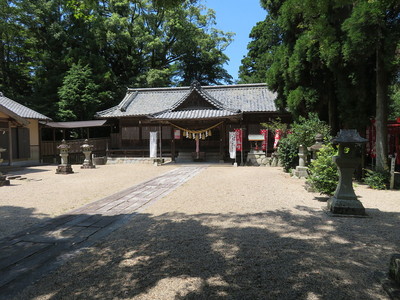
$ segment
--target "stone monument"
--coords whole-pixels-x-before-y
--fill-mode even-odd
[[[298,178],[303,178],[301,177],[307,178],[308,176],[308,171],[307,173],[308,168],[305,165],[306,156],[305,147],[302,145],[300,145],[299,148],[298,157],[299,155],[299,165],[295,167],[297,168],[294,171],[293,169],[292,175]]]
[[[57,167],[56,174],[69,174],[74,173],[70,164],[68,164],[68,151],[70,147],[66,142],[65,140],[62,140],[61,144],[57,147],[60,150],[61,164]]]
[[[0,187],[3,186],[10,185],[10,181],[6,179],[7,177],[8,176],[4,175],[0,172]],[[4,152],[7,150],[3,148],[0,148],[0,165],[3,161],[3,159],[1,157],[2,152]]]
[[[95,168],[91,159],[91,153],[93,149],[93,145],[89,145],[89,143],[88,139],[85,139],[84,144],[80,146],[85,157],[83,164],[81,167],[83,169],[91,169]]]
[[[328,200],[327,207],[333,214],[360,215],[365,215],[365,209],[361,202],[357,198],[354,191],[352,183],[353,176],[355,169],[361,162],[361,157],[358,157],[356,153],[356,144],[366,143],[368,140],[361,137],[356,130],[352,129],[347,130],[341,130],[336,137],[332,139],[332,142],[339,145],[339,151],[338,155],[333,157],[333,160],[338,167],[339,175],[339,182],[333,197]]]

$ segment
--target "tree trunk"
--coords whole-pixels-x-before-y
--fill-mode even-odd
[[[388,163],[387,132],[387,126],[388,104],[387,96],[388,86],[386,72],[384,64],[383,57],[382,49],[378,47],[376,51],[376,116],[375,120],[376,130],[376,171],[383,171],[388,170]]]

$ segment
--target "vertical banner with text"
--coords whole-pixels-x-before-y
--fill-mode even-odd
[[[236,133],[234,132],[229,132],[229,150],[231,160],[236,158]]]
[[[150,158],[156,158],[157,156],[157,132],[150,132]]]
[[[235,129],[236,139],[236,150],[238,151],[242,151],[242,147],[243,133],[242,129]]]
[[[260,129],[260,134],[263,135],[264,141],[263,139],[262,146],[262,151],[267,151],[268,147],[268,130],[266,129],[262,129],[261,131]]]

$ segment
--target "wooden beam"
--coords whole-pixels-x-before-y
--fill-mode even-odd
[[[12,143],[12,137],[11,122],[12,121],[8,120],[8,124],[9,140],[8,144],[9,158],[8,157],[9,162],[8,165],[11,166],[12,164],[13,159],[12,154],[13,150]]]

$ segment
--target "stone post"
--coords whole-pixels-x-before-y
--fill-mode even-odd
[[[84,144],[80,146],[85,157],[83,164],[81,167],[83,169],[90,169],[95,168],[95,167],[92,162],[91,157],[91,155],[90,155],[93,149],[93,145],[89,145],[89,143],[88,139],[85,139]]]
[[[333,197],[328,200],[327,207],[331,212],[336,214],[357,215],[365,215],[365,209],[361,202],[357,198],[354,191],[352,183],[353,176],[355,169],[361,162],[361,158],[356,156],[356,144],[365,143],[369,140],[360,137],[356,130],[350,129],[352,130],[340,130],[339,134],[331,141],[339,145],[339,152],[338,156],[334,156],[333,160],[338,167],[339,175],[339,182]]]
[[[3,175],[0,171],[0,187],[3,186],[10,185],[10,181],[5,178],[8,176]],[[3,159],[1,157],[2,152],[4,152],[7,150],[3,148],[0,148],[0,165],[3,161]]]
[[[305,147],[302,145],[300,145],[299,148],[298,157],[299,155],[299,164],[293,172],[293,176],[300,178],[305,177],[305,178],[308,177],[308,173],[307,172],[308,168],[305,165],[306,154]]]
[[[62,140],[61,144],[57,147],[59,149],[60,153],[61,160],[61,164],[57,167],[56,174],[69,174],[74,173],[70,164],[68,164],[68,151],[70,147],[66,142],[65,140]]]
[[[396,158],[397,154],[396,154],[390,157],[390,189],[392,190],[394,189],[395,181],[395,166]]]

